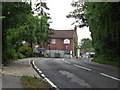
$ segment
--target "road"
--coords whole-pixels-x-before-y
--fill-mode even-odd
[[[86,60],[74,59],[56,58],[43,58],[35,60],[35,64],[45,75],[51,81],[59,88],[118,88],[118,83],[120,87],[120,79],[118,77],[118,70],[119,68],[114,67],[106,65],[100,64]]]

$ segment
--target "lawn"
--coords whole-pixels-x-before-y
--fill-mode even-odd
[[[106,60],[94,58],[93,60],[92,58],[92,61],[99,63],[108,65],[118,67],[120,67],[120,62],[116,61]]]
[[[46,82],[42,79],[29,76],[22,76],[21,78],[23,86],[24,86],[24,88],[28,89],[29,88],[31,90],[41,89],[44,90],[51,90],[52,87]]]

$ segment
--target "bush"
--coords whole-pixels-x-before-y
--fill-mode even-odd
[[[24,54],[18,53],[18,58],[21,59],[25,58],[27,56],[22,55]]]
[[[93,58],[92,61],[103,64],[109,65],[113,66],[120,67],[119,61],[110,60],[98,58]]]
[[[31,48],[27,46],[22,46],[19,48],[19,52],[24,55],[28,57],[31,56],[32,52],[32,48]]]
[[[5,64],[9,63],[11,61],[9,60],[14,60],[18,59],[18,56],[15,49],[11,48],[12,49],[8,49],[4,51],[3,52],[3,59],[2,63]]]

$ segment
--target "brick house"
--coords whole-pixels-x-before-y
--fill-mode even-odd
[[[76,56],[75,53],[75,41],[77,45],[78,41],[78,39],[77,35],[76,30],[72,29],[74,30],[53,30],[53,34],[51,36],[51,41],[49,46],[49,50],[46,51],[48,52],[46,52],[49,57],[72,57]]]

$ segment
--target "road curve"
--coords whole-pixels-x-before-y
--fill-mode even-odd
[[[48,78],[59,88],[118,88],[120,80],[118,76],[118,71],[119,69],[115,67],[105,65],[92,62],[91,62],[87,60],[74,59],[56,58],[37,58],[39,59],[35,60],[35,64],[45,75]]]

